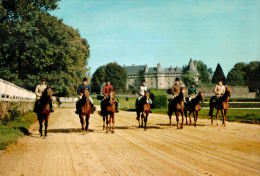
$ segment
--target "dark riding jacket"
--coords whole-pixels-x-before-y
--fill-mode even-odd
[[[89,91],[89,94],[91,94],[91,87],[88,83],[88,85],[80,84],[78,87],[77,91],[78,95],[79,95],[84,92],[85,89]]]

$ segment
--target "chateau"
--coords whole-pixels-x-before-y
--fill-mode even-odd
[[[163,68],[162,67],[160,63],[159,64],[158,62],[157,67],[148,67],[148,65],[141,65],[123,66],[126,70],[127,74],[127,85],[126,89],[138,88],[136,87],[140,86],[141,79],[146,79],[146,83],[149,88],[162,89],[167,89],[171,87],[174,82],[175,78],[177,77],[181,78],[184,73],[184,67],[182,68],[175,67]],[[197,65],[191,58],[188,64],[188,71],[194,73],[198,76]],[[197,81],[199,77],[194,77],[195,81]]]

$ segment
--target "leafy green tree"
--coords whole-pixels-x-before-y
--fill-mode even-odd
[[[211,79],[212,71],[212,69],[207,67],[207,66],[203,61],[199,60],[200,61],[195,61],[197,64],[197,68],[199,75],[199,80],[203,83],[210,83]]]
[[[235,64],[233,68],[230,70],[227,76],[227,83],[231,85],[236,85],[240,86],[247,85],[247,64],[243,63],[239,63]]]
[[[47,77],[48,81],[54,89],[56,95],[61,96],[68,96],[75,95],[77,87],[83,77],[86,76],[87,68],[86,68],[89,55],[89,46],[86,39],[81,38],[79,32],[48,13],[50,10],[54,10],[57,6],[57,0],[50,1],[48,0],[31,0],[27,1],[19,0],[4,0],[0,2],[1,15],[0,20],[0,72],[1,78],[5,79],[33,91],[42,74]]]
[[[127,76],[125,68],[115,62],[113,63],[108,63],[107,65],[99,67],[94,73],[92,77],[91,85],[93,90],[98,93],[100,91],[100,87],[103,82],[105,82],[105,81],[107,77],[111,82],[111,83],[114,87],[115,90],[124,90],[126,87]]]
[[[249,90],[252,91],[257,91],[259,95],[260,87],[260,62],[258,61],[252,61],[254,62],[250,62],[247,67],[248,84]]]
[[[219,63],[218,63],[212,78],[212,83],[218,83],[219,80],[223,80],[221,81],[225,82],[225,76],[223,71]]]
[[[195,73],[191,72],[187,72],[182,76],[182,80],[187,88],[189,86],[193,83],[191,82],[194,82],[194,79],[197,75]]]

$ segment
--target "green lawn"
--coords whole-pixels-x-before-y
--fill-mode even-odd
[[[35,113],[31,112],[29,112],[17,118],[13,121],[9,121],[6,125],[2,124],[0,124],[0,150],[4,149],[7,145],[12,143],[16,143],[18,139],[18,137],[25,135],[28,135],[29,131],[27,130],[30,128],[31,124],[37,120]]]
[[[227,120],[230,121],[235,121],[249,123],[255,123],[260,124],[260,109],[229,109],[227,115]],[[199,118],[211,118],[208,116],[209,110],[209,109],[201,109],[199,113]],[[167,114],[168,109],[166,108],[162,108],[164,109],[153,109],[152,112],[155,113],[163,114]],[[216,110],[214,110],[214,118],[215,120],[215,116]],[[222,118],[221,114],[219,114],[219,118]]]

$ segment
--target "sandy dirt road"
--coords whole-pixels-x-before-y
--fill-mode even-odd
[[[219,126],[210,126],[210,121],[199,119],[199,126],[196,128],[192,126],[184,126],[184,130],[177,130],[175,126],[171,127],[167,126],[169,118],[165,115],[152,114],[149,118],[149,127],[147,131],[137,128],[137,123],[134,112],[126,112],[122,111],[116,115],[116,129],[115,134],[107,134],[102,129],[102,118],[97,114],[92,115],[90,121],[90,132],[85,133],[80,130],[80,125],[78,117],[73,113],[75,109],[67,108],[56,109],[56,112],[50,116],[49,133],[47,139],[41,138],[38,133],[38,123],[31,130],[32,135],[23,138],[19,140],[18,144],[9,146],[7,151],[1,153],[0,164],[0,176],[14,175],[17,176],[22,175],[26,176],[51,175],[146,175],[244,175],[260,175],[260,125],[236,123],[228,123],[226,128]]]

